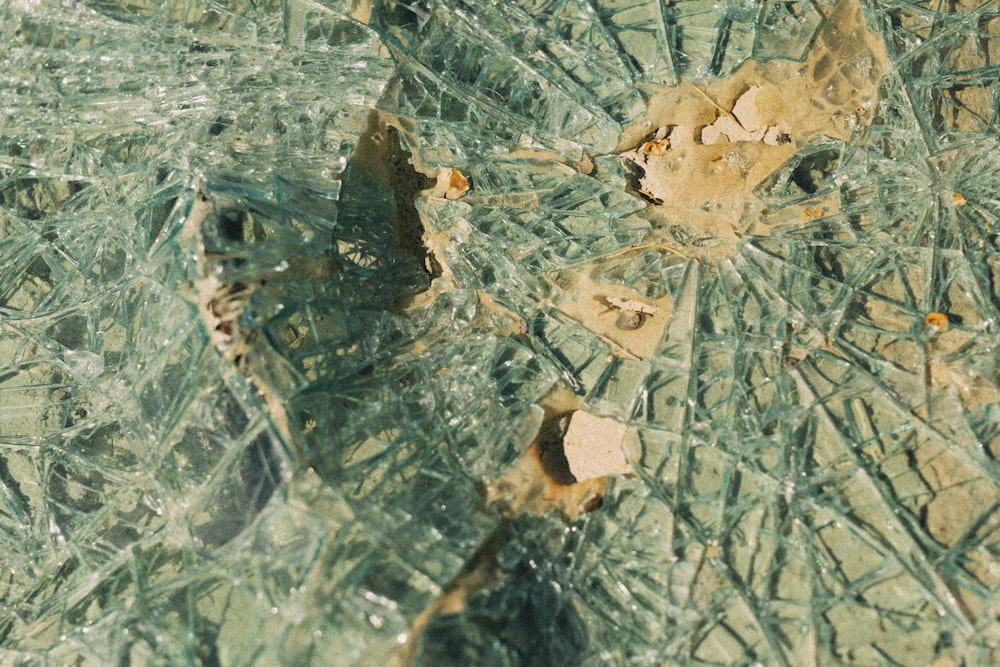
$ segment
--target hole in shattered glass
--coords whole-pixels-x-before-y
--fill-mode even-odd
[[[792,172],[790,180],[798,186],[804,193],[813,194],[828,184],[831,175],[839,159],[839,152],[833,149],[829,149],[804,156]]]
[[[563,438],[568,428],[570,418],[572,413],[563,413],[544,420],[536,441],[538,445],[543,468],[546,474],[557,483],[563,485],[575,484],[577,480],[570,471],[569,465],[563,447]]]
[[[224,116],[218,116],[212,123],[209,129],[209,134],[212,136],[219,136],[232,125],[233,121],[232,119]]]
[[[218,214],[219,226],[220,230],[225,238],[232,241],[244,241],[244,231],[246,224],[252,219],[248,212],[244,210],[228,208],[222,211]]]

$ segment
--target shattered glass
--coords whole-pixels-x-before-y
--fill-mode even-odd
[[[0,507],[0,649],[10,664],[989,664],[1000,662],[1000,394],[997,351],[1000,199],[1000,4],[954,5],[868,0],[614,2],[610,0],[177,2],[8,0],[0,5]],[[709,145],[700,132],[721,120],[742,130]],[[614,424],[597,443],[577,442],[583,423]],[[572,446],[595,447],[585,476]],[[602,470],[599,450],[627,464]]]

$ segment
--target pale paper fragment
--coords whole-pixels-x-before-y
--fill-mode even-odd
[[[701,140],[704,145],[716,144],[724,135],[730,143],[741,142],[763,142],[769,145],[779,145],[784,142],[781,138],[787,133],[782,124],[775,126],[768,126],[761,120],[757,110],[756,101],[760,86],[752,86],[737,99],[731,113],[717,117],[715,122],[701,129]]]
[[[763,127],[759,118],[756,107],[756,98],[761,86],[753,86],[738,98],[733,107],[732,114],[747,133],[754,133]]]
[[[579,409],[573,415],[563,441],[563,447],[570,471],[578,482],[601,477],[612,474],[631,474],[633,470],[626,460],[623,451],[623,441],[628,426],[614,419],[596,416]]]

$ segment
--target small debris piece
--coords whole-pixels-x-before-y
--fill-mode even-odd
[[[947,330],[949,325],[949,319],[946,314],[939,312],[931,312],[925,316],[925,323],[928,327],[932,327],[937,331],[943,332]]]
[[[579,173],[586,175],[590,175],[594,170],[594,164],[589,154],[583,153],[582,158],[575,162],[574,166]]]
[[[753,86],[743,93],[735,102],[732,111],[732,115],[739,123],[745,131],[756,134],[764,129],[764,125],[761,121],[757,112],[756,103],[756,98],[760,88],[759,86]]]
[[[449,177],[448,188],[444,196],[449,199],[457,199],[470,189],[470,182],[458,169],[452,169]]]
[[[962,194],[956,192],[951,194],[952,204],[956,207],[961,207],[967,205],[968,201]]]
[[[729,142],[752,142],[757,141],[763,138],[763,132],[757,133],[749,132],[738,123],[732,116],[727,115],[725,116],[720,116],[714,123],[703,128],[701,134],[701,140],[704,145],[715,145],[723,135]]]
[[[453,200],[458,199],[470,189],[470,182],[458,169],[448,168],[441,168],[438,173],[437,180],[432,192],[433,195]]]
[[[595,416],[582,410],[574,412],[563,440],[563,449],[570,471],[578,482],[602,477],[612,474],[632,474],[633,470],[626,460],[623,451],[623,441],[627,428],[625,424],[614,419]]]
[[[635,330],[641,326],[646,316],[652,315],[659,311],[659,308],[634,299],[624,299],[616,297],[602,297],[598,299],[610,310],[619,310],[616,326],[623,330]]]
[[[659,181],[657,170],[653,168],[656,163],[667,154],[671,146],[671,141],[669,137],[671,126],[662,126],[649,136],[637,147],[620,154],[626,173],[626,178],[630,186],[645,198],[655,204],[662,204],[667,190]]]
[[[614,309],[652,315],[659,311],[659,308],[635,299],[623,299],[616,297],[607,297],[605,300],[608,306]]]
[[[659,157],[665,154],[671,145],[670,141],[667,135],[668,127],[664,126],[657,130],[652,139],[647,140],[641,147],[641,151],[646,155],[652,157]]]
[[[756,98],[761,86],[753,86],[741,95],[735,102],[731,113],[719,116],[715,122],[701,129],[701,142],[706,145],[716,144],[723,135],[730,142],[761,142],[775,146],[790,142],[791,138],[787,130],[778,125],[767,126],[761,121],[756,108]]]
[[[768,127],[762,140],[766,145],[777,146],[789,143],[791,142],[791,135],[786,131],[776,126]]]

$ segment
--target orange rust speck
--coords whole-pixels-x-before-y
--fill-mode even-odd
[[[669,141],[665,139],[654,139],[643,144],[642,148],[642,152],[653,157],[658,157],[663,155],[669,147]]]
[[[967,200],[964,196],[956,192],[952,193],[951,197],[953,205],[957,207],[965,206],[967,204]]]
[[[470,181],[457,169],[451,169],[448,178],[448,186],[445,193],[445,198],[453,200],[458,199],[470,189]]]
[[[948,327],[949,320],[946,314],[939,312],[930,312],[925,318],[925,324],[935,327],[943,331]]]
[[[821,209],[811,208],[804,209],[802,214],[804,219],[809,220],[813,220],[818,218],[822,216],[823,212]]]

